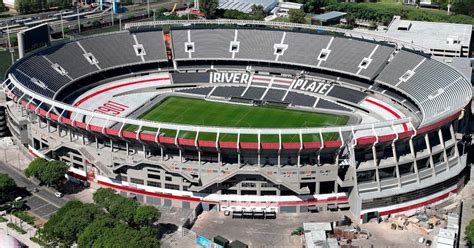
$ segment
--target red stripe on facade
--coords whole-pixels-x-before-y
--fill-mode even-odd
[[[411,205],[393,209],[379,212],[380,217],[381,216],[385,216],[397,213],[405,212],[411,210],[425,206],[442,200],[446,198],[451,194],[449,193],[455,193],[459,190],[458,189],[457,187],[456,189],[441,195],[425,201]],[[363,218],[363,215],[361,215],[361,218]]]
[[[177,196],[169,194],[166,194],[154,192],[149,192],[144,190],[127,187],[125,186],[117,185],[101,181],[97,181],[97,183],[103,186],[116,189],[118,190],[130,192],[142,195],[152,196],[156,197],[172,199],[184,201],[199,202],[209,203],[213,204],[217,204],[220,202],[215,201],[211,201],[203,200],[199,198],[186,196]]]
[[[375,105],[385,110],[398,119],[401,119],[400,115],[391,109],[387,107],[386,106],[374,101],[370,100],[371,99],[366,99],[365,101]],[[403,123],[402,125],[405,132],[409,130],[408,129],[406,123]]]
[[[83,103],[91,98],[108,91],[123,87],[124,87],[137,84],[151,82],[156,81],[169,80],[169,78],[153,78],[155,79],[150,79],[135,81],[117,85],[113,86],[100,90],[94,92],[84,97],[75,103],[74,104],[73,106],[76,107],[80,106]]]

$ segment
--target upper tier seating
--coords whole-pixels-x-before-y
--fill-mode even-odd
[[[380,74],[376,79],[377,82],[391,86],[411,97],[422,109],[424,116],[422,124],[428,123],[448,114],[454,109],[461,109],[471,96],[470,84],[460,72],[436,60],[402,50],[395,57]]]

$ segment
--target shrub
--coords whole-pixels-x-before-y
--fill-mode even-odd
[[[32,216],[25,211],[17,211],[12,214],[19,218],[23,221],[31,225],[35,225],[34,224],[36,218],[33,216]]]
[[[21,234],[26,234],[27,232],[20,227],[13,223],[8,223],[7,226],[8,227],[12,229]]]

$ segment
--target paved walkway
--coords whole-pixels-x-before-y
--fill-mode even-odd
[[[26,223],[22,223],[21,226],[27,233],[25,234],[21,234],[12,229],[7,227],[7,223],[11,222],[15,224],[16,222],[19,227],[20,220],[14,216],[8,215],[7,215],[3,217],[7,218],[9,221],[0,223],[0,233],[6,234],[15,238],[24,244],[31,248],[40,248],[40,245],[30,240],[30,237],[34,237],[36,233],[36,229]]]
[[[474,219],[474,212],[473,208],[474,204],[474,167],[472,164],[471,166],[470,171],[471,178],[469,182],[465,185],[464,189],[460,192],[460,196],[462,199],[463,203],[461,223],[460,232],[460,247],[463,247],[463,244],[465,244],[464,238],[465,236],[465,229],[469,222]]]

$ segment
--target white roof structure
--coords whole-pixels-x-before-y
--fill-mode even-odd
[[[4,234],[0,234],[0,243],[1,247],[8,248],[18,248],[22,247],[21,243],[15,238],[11,236]]]
[[[250,13],[253,5],[262,5],[265,12],[270,12],[273,8],[277,6],[278,2],[278,0],[219,0],[219,4],[218,9],[233,10],[237,10],[246,13]]]
[[[319,223],[303,223],[304,232],[306,244],[306,247],[311,248],[327,247],[327,243],[328,243],[326,232],[332,230],[332,227],[330,222],[321,222]],[[336,239],[336,243],[337,245],[337,241]]]
[[[321,222],[319,223],[303,223],[303,227],[305,231],[312,231],[319,230],[328,231],[332,230],[332,228],[331,223],[327,222]]]
[[[464,24],[445,23],[403,20],[397,15],[392,21],[385,34],[386,36],[428,48],[432,50],[455,51],[465,51],[466,53],[457,56],[467,56],[470,44],[472,29],[472,25]],[[442,56],[440,53],[438,56]],[[434,51],[436,56],[436,51]]]

